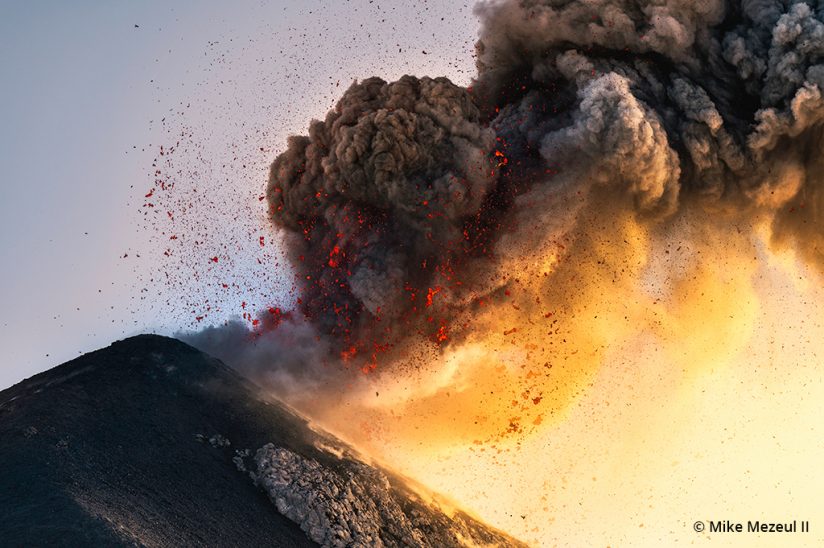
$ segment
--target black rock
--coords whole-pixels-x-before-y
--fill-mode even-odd
[[[175,339],[143,334],[85,355],[0,392],[0,546],[108,546],[117,545],[176,546],[314,546],[316,541],[326,545],[457,546],[466,541],[510,547],[520,543],[459,512],[448,516],[407,488],[404,479],[360,461],[352,450],[334,438],[309,428],[306,421],[283,405],[260,394],[258,388],[219,361]]]

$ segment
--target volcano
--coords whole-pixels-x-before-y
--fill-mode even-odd
[[[520,546],[519,542],[423,492],[399,474],[363,461],[354,449],[319,429],[278,401],[267,398],[259,388],[220,361],[175,339],[142,334],[80,357],[24,381],[0,393],[0,538],[5,546],[62,545],[66,546],[127,545],[158,546],[460,546],[471,545]]]

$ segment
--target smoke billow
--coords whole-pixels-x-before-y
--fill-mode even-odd
[[[248,377],[254,379],[260,384],[282,395],[325,392],[333,385],[338,385],[343,382],[341,369],[331,368],[328,360],[331,350],[326,342],[318,336],[316,330],[307,322],[290,313],[282,314],[278,308],[259,315],[260,329],[250,332],[245,321],[233,320],[219,326],[211,326],[197,332],[183,334],[182,338],[191,344],[231,365]]]
[[[633,201],[638,212],[668,212],[693,203],[711,212],[748,209],[747,214],[765,213],[774,217],[774,234],[777,241],[789,241],[812,261],[822,262],[822,217],[824,202],[821,169],[824,68],[824,29],[821,3],[799,1],[683,2],[592,1],[555,1],[487,2],[477,7],[483,23],[479,48],[477,90],[486,108],[501,109],[491,124],[498,136],[520,144],[519,153],[542,165],[561,165],[568,176],[598,187],[613,187]]]
[[[466,303],[453,294],[467,289],[465,279],[498,260],[491,248],[503,233],[516,231],[516,220],[554,210],[546,201],[567,180],[581,192],[607,195],[632,205],[638,214],[656,220],[692,203],[715,215],[727,210],[773,215],[776,241],[790,242],[811,260],[821,262],[823,199],[821,175],[824,68],[824,27],[820,8],[805,2],[588,1],[483,2],[476,8],[483,24],[478,49],[478,78],[470,91],[442,79],[405,77],[390,85],[375,77],[353,85],[324,120],[312,122],[308,136],[290,138],[288,149],[273,162],[267,194],[274,222],[286,231],[286,245],[302,283],[301,311],[325,334],[359,343],[365,328],[373,335],[377,326],[387,334],[421,310],[437,284],[440,302]],[[529,240],[543,237],[524,231],[517,237]],[[444,284],[435,280],[448,270]]]
[[[286,247],[302,283],[301,310],[326,334],[349,340],[357,338],[365,328],[383,320],[386,331],[416,308],[424,308],[433,277],[476,253],[464,229],[479,213],[497,178],[494,161],[488,157],[495,143],[494,130],[481,124],[480,113],[469,92],[444,79],[405,77],[390,85],[375,77],[353,85],[324,120],[311,123],[308,137],[291,137],[287,150],[273,162],[267,194],[274,222],[287,231]]]
[[[670,520],[674,508],[705,504],[706,492],[682,488],[709,477],[725,494],[747,487],[738,500],[777,500],[775,512],[818,494],[806,474],[784,487],[793,500],[775,499],[775,463],[785,463],[783,478],[807,469],[816,455],[808,441],[820,415],[821,302],[824,254],[824,2],[813,0],[507,0],[482,2],[475,8],[481,22],[476,78],[466,90],[442,79],[406,77],[391,84],[374,77],[352,85],[324,121],[312,121],[307,136],[292,137],[271,166],[267,195],[271,218],[296,271],[296,307],[284,314],[263,311],[253,332],[240,322],[199,332],[188,339],[240,369],[328,429],[481,512],[492,522],[543,545],[578,537],[585,546],[649,532],[650,543],[660,542],[660,531],[637,524]],[[735,454],[747,455],[746,475],[742,471]],[[639,510],[639,492],[651,510]]]
[[[307,136],[294,136],[272,165],[266,194],[272,220],[297,273],[299,298],[289,321],[253,334],[257,349],[243,349],[250,336],[236,324],[199,333],[189,339],[264,379],[284,396],[297,385],[312,390],[336,363],[360,360],[374,369],[378,354],[395,352],[387,361],[409,361],[409,341],[429,341],[436,354],[453,343],[473,339],[472,330],[508,316],[488,311],[518,289],[530,296],[509,301],[522,317],[550,318],[545,305],[574,314],[603,291],[584,286],[613,283],[593,266],[632,260],[646,251],[630,240],[637,230],[647,231],[638,241],[663,241],[673,226],[691,226],[703,242],[729,237],[723,226],[767,226],[772,245],[790,249],[820,270],[824,258],[824,4],[810,0],[671,0],[652,2],[625,0],[509,0],[481,2],[475,10],[481,21],[476,80],[466,90],[442,78],[405,77],[391,84],[374,77],[352,85],[324,120],[311,122]],[[568,335],[588,340],[592,328],[569,327]],[[616,272],[645,276],[639,266],[613,266]],[[534,327],[520,332],[523,345],[534,343]],[[532,269],[541,282],[524,282]],[[563,265],[564,257],[574,257],[575,265]],[[541,350],[543,358],[559,350]]]

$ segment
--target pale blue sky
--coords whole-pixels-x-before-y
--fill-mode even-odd
[[[0,389],[121,337],[146,331],[170,332],[195,326],[194,315],[210,305],[209,322],[219,322],[240,311],[240,301],[260,306],[283,301],[288,272],[274,265],[275,248],[259,251],[258,234],[267,234],[261,205],[256,199],[265,183],[266,168],[289,133],[302,132],[311,117],[321,117],[353,79],[377,75],[392,80],[405,73],[448,77],[465,85],[473,72],[472,46],[478,30],[469,2],[425,1],[412,3],[351,0],[292,2],[265,1],[211,2],[124,1],[30,2],[4,0],[0,6],[0,165],[3,169],[0,205],[0,307],[2,311]],[[185,214],[178,208],[173,224],[141,207],[154,180],[152,164],[160,145],[167,146],[186,134],[170,166],[177,179],[175,204],[190,203]],[[192,264],[201,266],[212,253],[227,259],[192,276]],[[173,258],[163,256],[171,231],[191,236],[174,242]],[[230,292],[216,290],[225,279],[235,284]]]

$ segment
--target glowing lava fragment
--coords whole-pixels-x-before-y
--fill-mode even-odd
[[[329,259],[328,264],[331,268],[335,268],[339,265],[339,261],[340,249],[338,245],[335,245],[329,254]]]
[[[436,288],[429,288],[428,291],[426,299],[426,307],[428,307],[432,306],[433,301],[433,297],[442,290],[442,287],[438,286],[434,287]]]

